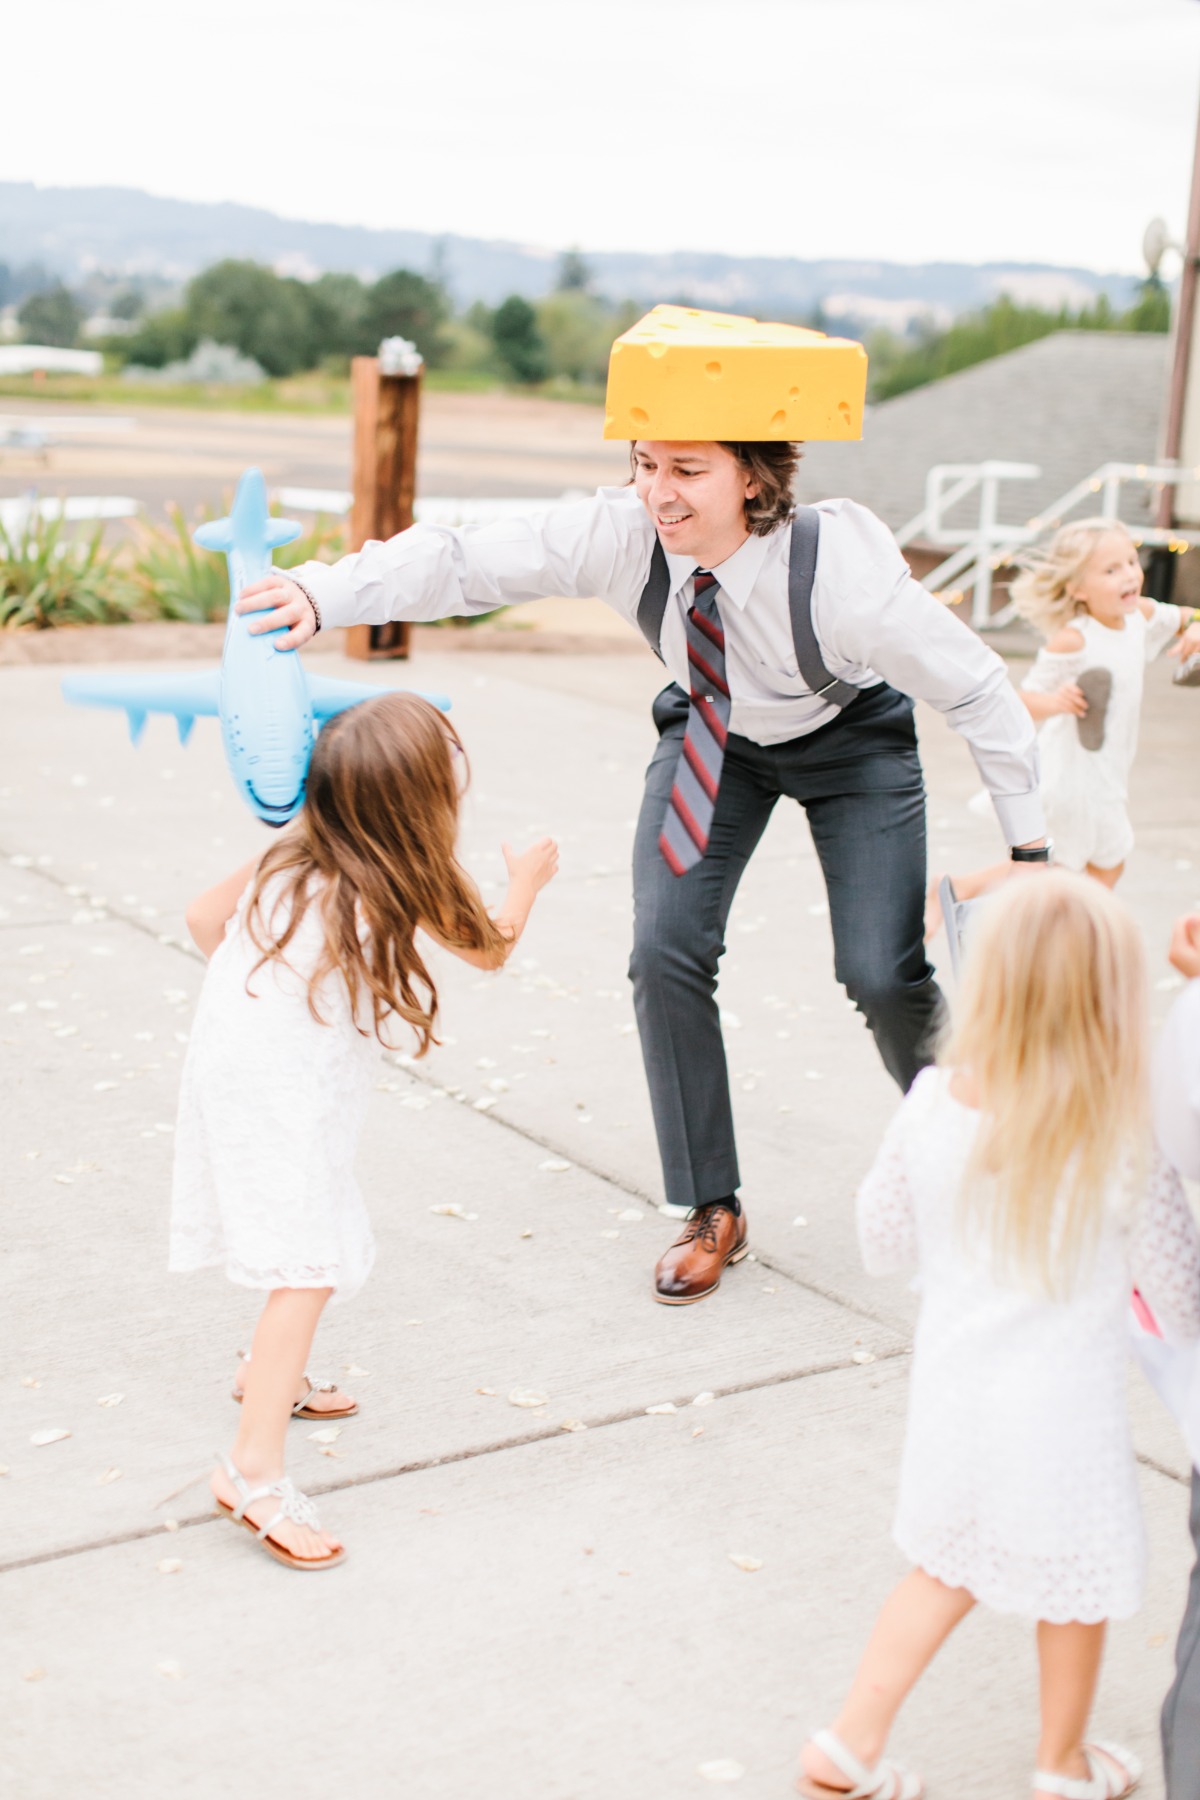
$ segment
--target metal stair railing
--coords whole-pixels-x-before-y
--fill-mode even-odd
[[[972,594],[971,622],[977,630],[999,629],[1016,617],[1012,603],[992,611],[992,576],[1017,550],[1064,523],[1067,514],[1093,495],[1099,494],[1102,516],[1120,519],[1122,485],[1132,482],[1144,486],[1169,487],[1200,479],[1200,469],[1182,468],[1176,464],[1154,465],[1110,462],[1100,466],[1024,525],[1004,524],[996,518],[1000,482],[1010,479],[1036,479],[1042,472],[1036,465],[988,461],[976,464],[941,464],[931,467],[926,477],[926,505],[896,533],[902,547],[923,535],[939,546],[958,546],[922,580],[934,592],[944,592],[952,581],[958,590],[946,600],[957,605],[969,590]],[[1200,542],[1200,532],[1129,525],[1134,544],[1166,548],[1178,555]],[[979,491],[979,517],[971,526],[951,527],[944,523],[945,513],[974,489]]]

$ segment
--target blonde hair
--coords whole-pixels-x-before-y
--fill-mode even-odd
[[[502,957],[506,942],[455,855],[460,790],[453,764],[453,748],[463,749],[453,726],[427,701],[411,693],[386,693],[330,719],[317,737],[307,777],[305,804],[294,829],[266,851],[258,867],[247,912],[247,929],[261,956],[250,977],[267,962],[285,961],[287,949],[311,904],[319,908],[325,945],[307,984],[310,1013],[323,1023],[317,1000],[323,982],[335,975],[344,979],[355,1018],[364,997],[369,1003],[376,1036],[386,1045],[384,1026],[392,1013],[415,1030],[419,1057],[435,1042],[438,991],[414,941],[418,926],[434,930],[445,942]],[[271,929],[278,899],[263,900],[273,879],[281,877],[284,926],[276,933]],[[365,921],[369,936],[362,942],[359,924]]]
[[[1060,528],[1047,546],[1020,552],[1015,560],[1021,571],[1010,585],[1010,597],[1018,613],[1047,638],[1068,625],[1078,612],[1084,609],[1084,603],[1071,597],[1070,590],[1079,579],[1103,536],[1116,531],[1128,538],[1128,528],[1116,518],[1096,517],[1074,521]]]
[[[1042,1295],[1060,1299],[1070,1291],[1097,1241],[1115,1176],[1146,1152],[1149,1114],[1147,982],[1141,942],[1130,914],[1102,885],[1083,876],[1053,871],[1012,881],[989,902],[972,940],[954,1023],[938,1061],[968,1073],[977,1084],[982,1119],[964,1179],[964,1215],[984,1228],[999,1272]]]

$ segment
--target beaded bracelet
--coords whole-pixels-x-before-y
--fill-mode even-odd
[[[317,602],[309,589],[293,575],[288,574],[287,578],[293,582],[308,601],[312,610],[315,622],[315,632],[319,632],[322,628],[322,622],[320,610]]]

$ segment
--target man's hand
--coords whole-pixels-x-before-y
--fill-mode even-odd
[[[1168,955],[1170,963],[1189,980],[1200,978],[1200,913],[1185,914],[1176,920],[1172,932]]]
[[[245,588],[233,608],[239,614],[252,613],[256,615],[248,624],[248,631],[255,635],[285,627],[288,634],[276,641],[275,648],[280,651],[295,650],[311,639],[317,628],[312,604],[302,590],[281,571],[275,571]]]

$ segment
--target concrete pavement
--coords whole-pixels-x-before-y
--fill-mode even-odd
[[[6,1313],[1,1401],[0,1763],[18,1800],[110,1796],[488,1796],[498,1800],[686,1800],[724,1786],[749,1800],[787,1794],[796,1745],[833,1707],[899,1559],[889,1540],[914,1302],[903,1283],[867,1280],[854,1247],[851,1197],[896,1100],[859,1021],[833,983],[821,878],[799,813],[780,809],[746,878],[732,918],[722,992],[755,1254],[701,1307],[654,1307],[649,1270],[673,1228],[652,1209],[661,1192],[627,985],[630,844],[660,670],[652,658],[424,652],[410,668],[372,666],[368,676],[447,687],[476,769],[463,852],[491,893],[501,892],[500,841],[556,832],[563,861],[508,972],[487,978],[448,961],[440,970],[446,1044],[418,1068],[384,1057],[359,1164],[381,1245],[376,1273],[358,1301],[329,1310],[313,1365],[355,1389],[363,1412],[326,1445],[293,1426],[294,1471],[351,1547],[345,1568],[302,1583],[206,1511],[202,1485],[158,1506],[232,1437],[229,1376],[256,1306],[220,1277],[169,1278],[163,1269],[174,1093],[202,965],[182,940],[186,899],[266,841],[226,781],[215,728],[202,720],[187,752],[158,720],[135,753],[116,718],[62,707],[56,668],[0,668],[0,1068],[3,1072]],[[1027,1789],[1035,1727],[1031,1631],[1017,1621],[976,1617],[904,1713],[895,1749],[925,1770],[933,1800],[991,1800]],[[1188,1567],[1184,1457],[1170,1424],[1142,1390],[1135,1397],[1152,1552],[1151,1594],[1142,1617],[1114,1630],[1097,1728],[1137,1746],[1152,1766],[1145,1793],[1160,1795],[1154,1734]],[[1188,779],[1197,702],[1152,668],[1134,805],[1140,845],[1123,890],[1153,946],[1157,1014],[1173,997],[1162,953],[1171,916],[1200,900],[1197,801]],[[936,717],[922,720],[935,863],[966,868],[995,855],[994,828],[965,810],[976,784],[969,756]],[[325,655],[323,672],[364,674]]]

